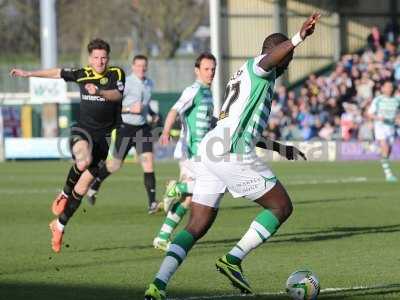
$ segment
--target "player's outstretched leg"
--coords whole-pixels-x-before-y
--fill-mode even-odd
[[[78,209],[81,203],[81,200],[83,196],[78,194],[73,190],[71,194],[68,198],[68,200],[64,210],[57,219],[53,220],[50,224],[50,229],[52,236],[51,242],[53,251],[57,253],[61,251],[62,241],[64,233],[64,228],[77,209]]]
[[[217,209],[196,203],[192,203],[190,217],[187,225],[184,230],[180,231],[173,240],[156,276],[153,282],[149,286],[145,293],[145,299],[147,300],[164,299],[151,296],[152,291],[156,290],[160,293],[165,295],[166,287],[171,277],[177,270],[180,265],[187,256],[188,253],[198,239],[205,235],[205,234],[214,221],[217,214]]]
[[[51,209],[54,215],[59,216],[64,210],[66,206],[68,199],[72,192],[74,187],[83,173],[83,171],[79,170],[77,164],[74,164],[71,168],[67,176],[67,177],[63,190],[60,194],[58,194],[54,201],[52,203]]]
[[[292,211],[292,207],[290,199],[287,193],[278,180],[276,184],[272,189],[255,201],[265,209],[260,212],[251,224],[249,229],[241,239],[228,253],[217,260],[216,265],[217,269],[230,280],[233,286],[239,288],[244,293],[252,293],[252,290],[243,273],[241,266],[242,260],[253,250],[265,242],[276,232],[279,227],[290,215]]]
[[[170,237],[172,233],[176,228],[186,213],[191,202],[191,196],[185,198],[185,202],[177,202],[171,207],[157,236],[153,241],[153,246],[158,249],[165,251],[167,251],[169,247],[170,243]]]
[[[79,169],[77,164],[74,164],[71,168],[69,172],[64,186],[63,191],[66,195],[70,195],[72,192],[74,187],[78,181],[80,177],[85,169],[86,166],[81,166],[81,170]]]

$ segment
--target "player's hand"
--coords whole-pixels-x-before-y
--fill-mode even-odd
[[[86,83],[88,84],[84,84],[86,85],[84,86],[86,90],[87,90],[90,95],[97,95],[98,93],[98,87],[94,84],[90,83]]]
[[[163,132],[160,137],[159,140],[159,144],[163,146],[165,146],[169,144],[170,139],[170,135],[166,133]]]
[[[304,22],[300,31],[300,35],[303,40],[307,37],[311,35],[314,31],[316,22],[318,21],[321,15],[320,13],[314,13]]]
[[[136,102],[128,109],[130,109],[130,113],[135,114],[140,114],[143,108],[143,106],[141,102]]]
[[[301,158],[304,160],[308,160],[307,159],[304,153],[297,148],[293,146],[286,146],[285,149],[285,157],[289,160],[297,160]]]
[[[11,70],[9,74],[12,77],[29,77],[31,74],[32,73],[21,69],[17,69],[15,68]]]

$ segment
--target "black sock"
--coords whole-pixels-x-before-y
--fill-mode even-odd
[[[59,216],[59,222],[64,225],[66,225],[75,212],[79,207],[80,206],[83,195],[78,194],[73,190],[71,194],[68,197],[67,205],[66,206],[63,213]]]
[[[148,196],[149,207],[151,204],[151,203],[155,202],[155,187],[156,183],[154,171],[150,173],[144,173],[144,183]]]
[[[111,174],[108,170],[106,164],[102,164],[99,168],[97,174],[97,176],[95,176],[101,180],[99,181],[103,181]]]
[[[90,189],[95,191],[98,192],[102,182],[100,178],[96,177],[92,183],[90,187]]]
[[[101,163],[95,169],[91,169],[89,170],[91,173],[95,178],[95,179],[91,185],[90,187],[93,191],[94,190],[98,191],[102,183],[111,173],[109,172],[105,163]]]
[[[78,169],[75,163],[71,168],[68,174],[66,182],[63,189],[64,193],[68,195],[72,195],[71,194],[75,185],[78,181],[80,177],[83,172]]]

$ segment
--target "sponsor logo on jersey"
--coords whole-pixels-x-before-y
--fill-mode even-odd
[[[104,102],[105,100],[105,98],[95,95],[89,95],[86,94],[82,95],[82,100],[93,101],[99,101]]]
[[[109,81],[107,77],[104,77],[100,79],[100,84],[102,85],[106,85],[108,82]]]

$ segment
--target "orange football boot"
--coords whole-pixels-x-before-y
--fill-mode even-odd
[[[52,207],[51,209],[54,215],[58,216],[62,214],[65,209],[68,199],[68,197],[62,192],[61,192],[52,203]]]
[[[54,220],[50,222],[49,227],[52,234],[51,245],[52,243],[52,248],[54,252],[59,253],[61,250],[62,242],[64,231],[62,231],[58,228],[57,223],[57,219],[54,219]]]

